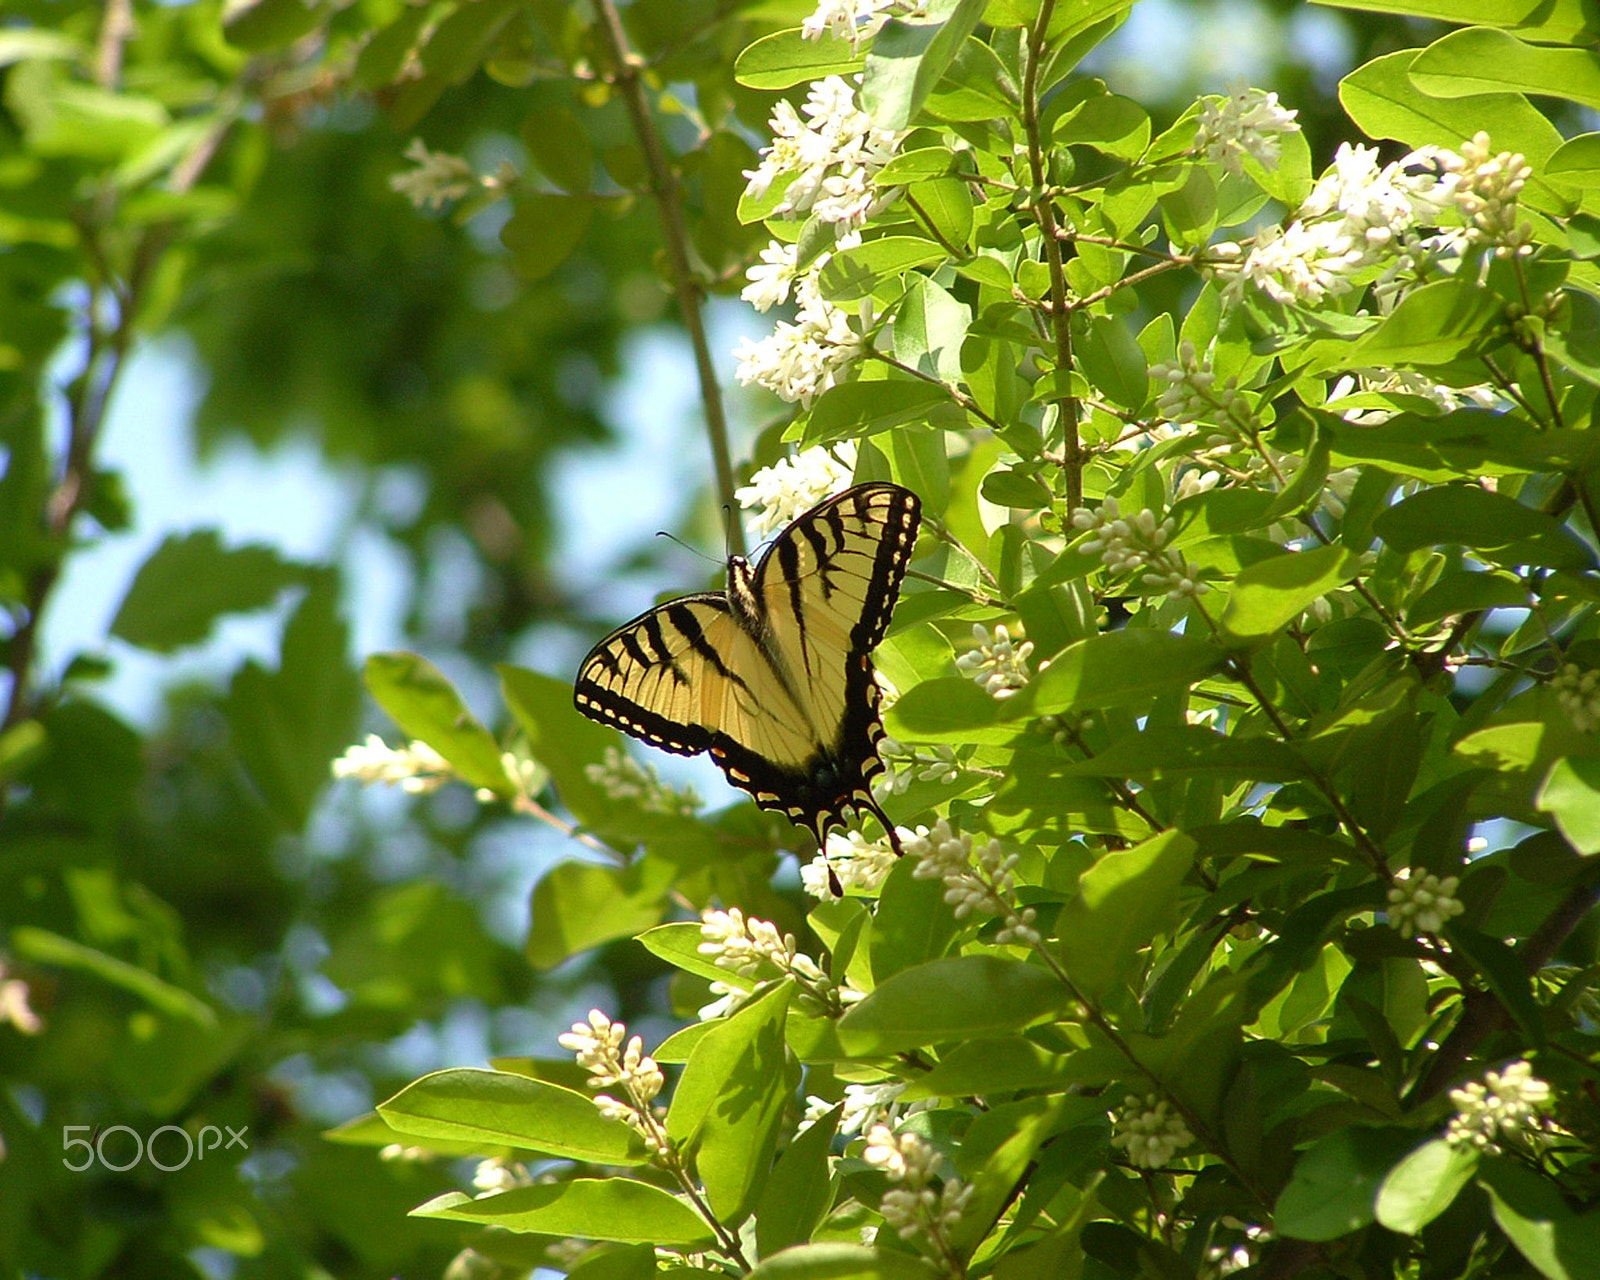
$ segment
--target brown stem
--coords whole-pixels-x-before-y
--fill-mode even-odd
[[[1050,279],[1050,326],[1055,342],[1055,365],[1060,387],[1056,410],[1062,437],[1064,496],[1069,510],[1082,506],[1082,476],[1084,460],[1078,424],[1079,404],[1070,387],[1070,374],[1074,366],[1066,282],[1058,227],[1048,188],[1044,146],[1040,123],[1038,77],[1055,0],[1043,0],[1037,17],[1028,34],[1028,48],[1022,95],[1022,109],[1033,193],[1031,210],[1042,231],[1042,250]]]
[[[678,180],[653,118],[640,72],[641,60],[631,50],[614,0],[595,0],[599,31],[607,44],[613,65],[609,80],[622,96],[644,156],[663,229],[666,253],[681,316],[693,349],[701,400],[710,441],[720,504],[732,508],[734,486],[727,421],[702,315],[703,292],[688,259],[688,236],[683,215]],[[737,555],[746,551],[741,523],[732,520],[729,535],[730,549]]]

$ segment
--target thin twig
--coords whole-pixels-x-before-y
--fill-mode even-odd
[[[734,486],[727,421],[701,310],[704,294],[688,259],[688,237],[681,205],[678,180],[654,120],[640,73],[641,61],[631,50],[614,0],[594,0],[601,30],[614,66],[608,81],[618,90],[629,112],[651,179],[651,188],[662,223],[666,253],[680,312],[694,352],[700,395],[712,452],[720,505],[734,507]],[[732,520],[728,538],[733,552],[742,555],[746,550],[741,523]]]

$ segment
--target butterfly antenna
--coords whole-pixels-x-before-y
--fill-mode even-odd
[[[716,563],[714,559],[699,549],[690,545],[674,534],[664,530],[658,530],[655,535],[669,539],[696,557],[712,563]]]

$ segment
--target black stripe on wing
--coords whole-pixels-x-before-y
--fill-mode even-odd
[[[707,635],[698,609],[710,609],[714,618],[730,615],[725,595],[713,592],[682,597],[642,613],[595,644],[581,665],[574,685],[574,703],[580,712],[675,754],[694,755],[712,748],[715,730],[692,715],[668,714],[660,698],[644,700],[644,689],[659,690],[666,679],[685,710],[698,706],[695,691],[706,669],[742,684],[742,679],[728,668]]]

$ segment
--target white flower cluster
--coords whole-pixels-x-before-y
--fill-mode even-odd
[[[475,1188],[481,1192],[501,1192],[522,1186],[532,1185],[534,1181],[526,1165],[499,1157],[492,1157],[481,1161],[476,1166],[472,1180]]]
[[[1176,601],[1205,594],[1210,588],[1198,578],[1199,570],[1180,553],[1164,549],[1176,526],[1171,517],[1158,521],[1153,511],[1144,509],[1125,519],[1115,498],[1108,498],[1097,508],[1078,508],[1071,513],[1071,523],[1075,528],[1091,531],[1093,536],[1079,544],[1079,549],[1090,554],[1099,552],[1106,567],[1114,572],[1145,569],[1145,583],[1158,589],[1165,589],[1169,599]]]
[[[1458,152],[1428,146],[1380,168],[1377,148],[1341,144],[1332,164],[1286,227],[1273,226],[1255,236],[1249,247],[1230,241],[1211,247],[1211,270],[1226,281],[1226,294],[1238,298],[1248,283],[1282,304],[1314,305],[1352,289],[1363,271],[1381,267],[1386,281],[1414,274],[1427,262],[1461,254],[1470,246],[1492,246],[1498,255],[1528,252],[1531,226],[1517,222],[1517,196],[1532,171],[1519,153],[1491,153],[1488,135],[1480,132]],[[1400,285],[1380,283],[1380,291],[1392,302]],[[1440,226],[1451,218],[1457,225]]]
[[[1542,1115],[1549,1104],[1552,1092],[1549,1084],[1533,1076],[1530,1062],[1520,1060],[1507,1065],[1503,1070],[1486,1072],[1482,1083],[1474,1081],[1451,1091],[1450,1096],[1458,1109],[1447,1128],[1446,1139],[1453,1145],[1472,1145],[1489,1154],[1500,1154],[1503,1142],[1533,1142],[1543,1135]]]
[[[750,528],[760,537],[769,536],[824,499],[840,492],[849,485],[855,465],[856,445],[847,441],[833,450],[823,446],[815,446],[755,472],[747,485],[736,490],[734,496],[743,509],[757,511]]]
[[[933,1108],[938,1100],[927,1098],[902,1105],[897,1100],[907,1087],[903,1081],[887,1081],[879,1084],[849,1084],[845,1086],[838,1133],[847,1136],[866,1130],[881,1122],[893,1124],[905,1116]],[[800,1128],[808,1128],[837,1104],[811,1094],[806,1100],[806,1108]]]
[[[1593,733],[1600,729],[1600,670],[1592,669],[1586,670],[1573,662],[1565,662],[1550,683],[1559,707],[1579,732]]]
[[[804,39],[819,40],[825,34],[849,40],[854,53],[863,41],[875,35],[887,20],[886,10],[894,4],[896,0],[819,0],[816,10],[801,22],[801,34]]]
[[[704,803],[691,785],[680,791],[662,782],[655,767],[638,761],[615,746],[607,746],[601,763],[585,765],[585,776],[614,800],[633,800],[646,812],[692,816]]]
[[[398,783],[408,794],[424,794],[434,791],[455,776],[449,764],[425,742],[418,739],[399,749],[391,748],[376,734],[369,734],[364,743],[352,745],[331,765],[335,778],[354,778],[363,782]]]
[[[796,287],[797,312],[795,321],[779,321],[772,334],[758,341],[743,337],[733,353],[738,363],[734,374],[739,384],[763,386],[785,401],[808,407],[817,395],[835,385],[839,375],[859,359],[863,348],[861,335],[851,326],[848,314],[825,300],[816,287],[814,274],[802,277]]]
[[[1258,429],[1259,424],[1247,398],[1238,390],[1236,378],[1231,377],[1219,388],[1209,360],[1200,358],[1192,341],[1186,338],[1180,344],[1175,362],[1157,362],[1149,368],[1149,376],[1163,386],[1155,407],[1157,415],[1174,424],[1205,422],[1235,430],[1252,432]]]
[[[1038,946],[1042,936],[1034,926],[1035,908],[1016,909],[1014,869],[1020,859],[1018,854],[1005,855],[999,840],[992,839],[975,852],[971,835],[956,835],[946,819],[940,819],[932,830],[919,826],[912,837],[903,841],[906,853],[918,859],[912,875],[919,879],[941,879],[947,888],[943,900],[952,905],[955,918],[960,919],[975,911],[1001,917],[1003,922],[993,941],[1001,945],[1014,942],[1026,946]]]
[[[8,1022],[25,1035],[39,1034],[43,1026],[42,1020],[30,1005],[30,986],[24,979],[7,976],[9,967],[0,960],[0,1026]]]
[[[1204,99],[1194,148],[1205,152],[1208,159],[1236,174],[1243,173],[1243,158],[1251,155],[1268,170],[1276,168],[1280,159],[1281,135],[1300,131],[1295,119],[1297,112],[1280,107],[1277,94],[1254,89],[1241,82],[1230,87],[1228,97]]]
[[[1450,919],[1462,913],[1466,907],[1454,896],[1459,884],[1459,876],[1439,877],[1431,873],[1418,874],[1417,869],[1408,867],[1396,874],[1394,883],[1387,893],[1389,921],[1403,937],[1409,938],[1418,934],[1434,934]]]
[[[913,781],[935,781],[947,785],[953,784],[959,776],[960,770],[953,747],[941,745],[928,749],[910,747],[885,734],[879,741],[879,757],[885,766],[885,772],[874,781],[874,791],[882,795],[900,795],[906,792]]]
[[[409,199],[417,209],[429,208],[438,209],[471,193],[478,184],[479,180],[471,165],[461,157],[441,151],[430,151],[420,138],[414,138],[403,155],[417,167],[390,177],[389,188]]]
[[[882,1170],[897,1186],[884,1194],[879,1208],[886,1222],[905,1240],[925,1233],[941,1250],[946,1237],[958,1224],[972,1196],[973,1188],[955,1177],[947,1178],[937,1192],[931,1185],[940,1160],[938,1151],[914,1133],[898,1134],[885,1124],[876,1124],[868,1134],[863,1160]]]
[[[1026,662],[1035,647],[1031,641],[1014,641],[1004,625],[997,626],[992,634],[981,624],[973,624],[973,636],[978,647],[959,656],[955,663],[962,674],[974,680],[994,699],[1003,700],[1012,697],[1028,683],[1031,674]]]
[[[1411,396],[1429,401],[1442,412],[1452,412],[1466,405],[1493,410],[1502,406],[1501,394],[1488,383],[1459,388],[1446,386],[1415,370],[1386,370],[1339,377],[1328,390],[1327,401],[1330,408],[1346,396],[1365,392]],[[1356,426],[1381,425],[1391,420],[1397,410],[1355,407],[1341,411],[1341,417]]]
[[[1194,1142],[1193,1136],[1180,1116],[1173,1111],[1167,1101],[1153,1094],[1144,1099],[1133,1096],[1126,1097],[1123,1108],[1114,1117],[1115,1132],[1110,1145],[1124,1151],[1135,1168],[1154,1169],[1164,1166],[1178,1151]]]
[[[745,917],[737,907],[725,911],[712,909],[702,912],[701,941],[696,951],[711,960],[716,967],[745,978],[755,978],[764,964],[795,981],[799,1002],[811,1011],[838,1016],[847,1005],[861,1001],[866,994],[848,986],[840,987],[809,956],[799,952],[793,934],[780,935],[771,921]],[[749,994],[742,989],[714,982],[713,990],[724,997],[724,1001],[707,1008],[737,1007]]]
[[[851,830],[843,833],[829,832],[823,851],[801,868],[802,887],[812,897],[828,901],[833,899],[831,875],[845,891],[856,887],[869,895],[876,893],[898,859],[886,836],[869,842],[859,831]]]
[[[579,1065],[590,1072],[590,1088],[620,1085],[629,1098],[625,1102],[600,1093],[593,1099],[602,1115],[628,1124],[640,1134],[653,1155],[665,1151],[667,1142],[664,1129],[651,1103],[664,1086],[664,1076],[654,1059],[643,1053],[641,1036],[633,1036],[624,1049],[625,1023],[613,1022],[597,1008],[589,1012],[588,1023],[573,1023],[571,1031],[558,1037],[558,1043],[575,1054]]]
[[[779,100],[769,121],[773,142],[762,150],[759,168],[745,172],[747,197],[760,200],[775,182],[787,182],[774,213],[780,215],[813,216],[842,230],[860,226],[893,195],[877,192],[872,178],[893,156],[903,133],[878,128],[856,102],[855,87],[839,76],[829,76],[812,84],[802,110],[806,121],[785,98]]]

